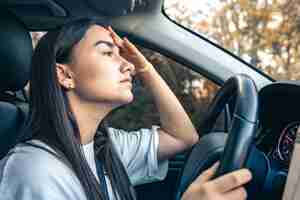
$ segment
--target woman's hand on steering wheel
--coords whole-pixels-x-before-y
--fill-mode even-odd
[[[218,167],[218,162],[210,168],[205,171],[195,179],[192,183],[184,193],[181,200],[243,200],[247,198],[247,194],[245,188],[242,186],[251,180],[252,176],[250,171],[246,169],[242,169],[226,174],[215,179],[211,181]]]

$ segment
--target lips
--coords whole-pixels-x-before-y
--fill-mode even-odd
[[[121,84],[126,86],[127,87],[132,88],[132,78],[130,77],[128,77],[120,81]]]
[[[128,82],[132,83],[132,79],[133,78],[130,77],[126,78],[120,81],[121,82]]]

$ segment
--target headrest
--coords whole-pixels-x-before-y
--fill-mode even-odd
[[[33,49],[31,38],[28,32],[23,24],[12,14],[7,11],[1,10],[0,13],[0,92],[7,91],[16,91],[22,89],[26,84],[29,78],[30,65]]]

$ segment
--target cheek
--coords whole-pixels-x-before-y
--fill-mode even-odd
[[[105,81],[103,82],[117,80],[118,76],[119,76],[118,71],[117,63],[115,63],[111,60],[99,55],[99,53],[95,52],[89,53],[84,54],[86,55],[82,55],[80,60],[76,65],[78,66],[76,72],[77,70],[78,82],[81,83],[86,83],[95,84],[96,82],[100,82]]]
[[[89,62],[86,62],[78,72],[76,76],[76,92],[84,98],[98,100],[105,98],[108,98],[114,95],[114,92],[118,89],[119,85],[119,80],[120,72],[118,72],[117,66],[112,63],[104,62],[90,62],[93,60],[89,60]]]

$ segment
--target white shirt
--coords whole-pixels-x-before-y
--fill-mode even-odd
[[[77,177],[71,169],[53,155],[44,150],[24,144],[19,144],[9,152],[7,156],[0,161],[0,188],[1,200],[30,200],[34,199],[45,200],[87,200],[81,184]],[[109,128],[109,135],[121,160],[124,165],[132,184],[136,185],[164,179],[167,173],[168,167],[168,161],[158,162],[157,155],[159,139],[157,130],[159,126],[154,126],[150,129],[141,129],[137,131],[129,132],[119,129]],[[94,156],[92,144],[83,145],[84,153],[91,169],[97,178],[94,160],[92,156]],[[110,182],[106,178],[108,185],[108,192],[111,198],[114,199],[111,188]],[[52,151],[50,147],[38,140],[32,140],[33,143],[42,145]]]
[[[94,146],[94,141],[91,142],[87,144],[83,145],[82,144],[83,152],[84,154],[88,164],[91,169],[91,170],[98,181],[99,181],[99,178],[97,172],[95,159]]]

